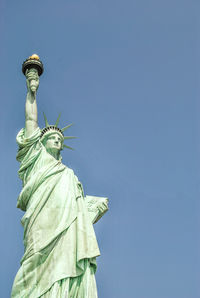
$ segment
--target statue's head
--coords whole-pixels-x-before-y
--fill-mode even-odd
[[[57,120],[55,125],[49,125],[49,124],[45,115],[44,113],[45,124],[46,126],[41,132],[40,140],[45,147],[48,153],[49,153],[58,159],[59,159],[60,155],[60,151],[63,150],[64,147],[70,149],[74,149],[64,144],[64,140],[67,139],[72,139],[76,137],[66,136],[64,136],[64,131],[69,128],[72,124],[69,125],[63,128],[62,129],[58,128],[58,126],[60,115],[59,116]]]
[[[64,139],[60,134],[56,132],[51,132],[53,133],[50,133],[46,136],[44,138],[42,141],[42,142],[46,149],[48,153],[49,153],[58,159],[59,159],[60,155],[60,152],[63,148],[63,143]]]
[[[54,149],[58,151],[61,151],[63,148],[63,140],[60,136],[60,135],[56,133],[53,133],[51,134],[47,137],[44,139],[43,143],[45,147],[47,150],[50,149]]]

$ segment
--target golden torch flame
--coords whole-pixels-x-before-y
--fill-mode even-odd
[[[33,55],[29,57],[29,59],[38,60],[40,59],[38,55],[37,54],[33,54]]]

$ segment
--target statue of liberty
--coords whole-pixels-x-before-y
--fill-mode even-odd
[[[58,128],[59,116],[54,126],[49,124],[45,115],[45,127],[41,130],[38,125],[37,113],[36,94],[39,84],[39,77],[43,71],[43,66],[38,56],[34,54],[25,61],[22,69],[26,77],[27,87],[27,94],[25,108],[25,128],[21,129],[17,136],[18,150],[17,159],[20,163],[19,176],[23,183],[23,187],[17,202],[17,207],[26,212],[21,220],[24,230],[24,245],[25,249],[20,268],[15,278],[12,290],[11,298],[97,298],[97,293],[95,277],[96,265],[96,257],[100,254],[94,230],[93,225],[107,210],[107,198],[84,196],[82,185],[72,170],[62,163],[60,153],[63,148],[71,148],[63,142],[73,137],[64,136],[64,132],[72,125],[62,128]]]

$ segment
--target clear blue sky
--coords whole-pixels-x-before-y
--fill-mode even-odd
[[[173,0],[65,0],[21,1],[0,0],[0,45],[1,70],[0,74],[1,96],[0,124],[1,142],[0,154],[1,170],[1,207],[0,226],[1,236],[0,297],[9,298],[11,287],[23,253],[23,233],[20,221],[23,213],[16,208],[16,201],[21,188],[21,182],[17,176],[18,164],[15,159],[17,147],[15,141],[16,134],[24,124],[24,107],[26,91],[25,79],[21,72],[21,64],[32,53],[38,53],[44,63],[45,71],[41,78],[38,93],[39,124],[42,128],[44,124],[42,114],[43,110],[51,123],[55,122],[59,112],[62,112],[61,126],[71,122],[75,123],[70,132],[79,138],[68,143],[77,149],[73,152],[65,150],[63,154],[63,162],[74,170],[83,184],[86,194],[110,197],[110,210],[95,227],[102,255],[98,260],[97,282],[100,298],[200,298],[200,261],[199,220],[200,206],[199,202],[200,152],[200,44],[199,1]]]

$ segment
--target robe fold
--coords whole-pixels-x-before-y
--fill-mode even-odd
[[[24,255],[21,261],[21,266],[16,276],[13,286],[11,298],[35,298],[42,297],[47,298],[54,297],[67,297],[93,298],[97,297],[94,275],[96,268],[96,257],[100,254],[96,238],[90,216],[84,199],[84,195],[82,186],[72,169],[69,168],[62,164],[61,160],[57,160],[47,152],[40,140],[40,130],[38,127],[33,134],[28,138],[24,138],[24,128],[17,134],[17,142],[19,146],[17,159],[20,163],[19,176],[23,182],[23,188],[18,198],[17,207],[26,212],[21,221],[24,228],[24,244],[25,250]],[[78,293],[75,285],[78,281],[82,280],[82,288],[80,288]],[[57,290],[57,296],[53,294]]]

